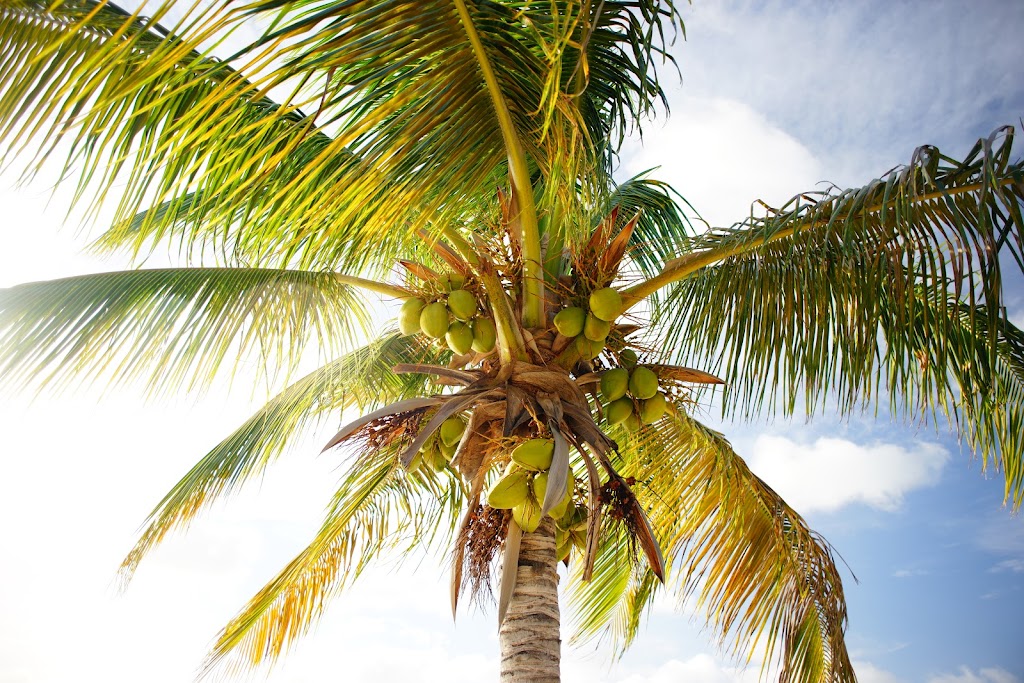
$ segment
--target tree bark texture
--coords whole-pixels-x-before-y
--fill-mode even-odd
[[[501,683],[558,683],[560,679],[560,622],[558,600],[558,580],[554,536],[554,521],[547,515],[536,532],[524,534],[521,543],[516,584],[504,622],[500,629],[501,665]]]

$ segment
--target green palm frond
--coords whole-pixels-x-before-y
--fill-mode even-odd
[[[326,602],[339,591],[356,580],[362,571],[376,560],[394,551],[405,552],[426,539],[434,540],[439,530],[451,538],[464,500],[463,489],[455,478],[442,474],[440,486],[431,486],[406,474],[399,463],[400,446],[368,450],[353,459],[350,470],[335,494],[321,528],[311,543],[273,579],[261,589],[219,635],[202,673],[208,674],[221,666],[235,672],[275,662],[295,640],[309,630],[326,608]]]
[[[186,527],[193,518],[219,498],[236,490],[248,481],[260,476],[283,452],[291,439],[319,422],[328,414],[350,407],[366,410],[394,400],[422,394],[426,391],[424,375],[396,375],[391,368],[400,362],[431,362],[437,360],[436,353],[424,348],[415,339],[392,334],[346,355],[318,369],[286,388],[207,454],[179,481],[150,514],[138,542],[122,563],[121,576],[124,583],[128,581],[145,555],[154,548],[173,530]]]
[[[593,140],[607,142],[609,151],[615,151],[632,128],[640,129],[641,122],[652,115],[658,105],[668,109],[667,99],[660,84],[657,67],[658,62],[675,64],[668,50],[669,45],[685,27],[673,2],[642,1],[583,3],[595,13],[588,25],[583,26],[577,40],[585,45],[584,58],[574,64],[564,87],[567,92],[574,92],[579,84],[586,85],[580,96],[586,101],[579,105],[588,124],[587,128]]]
[[[198,244],[256,263],[317,269],[345,264],[346,273],[377,266],[410,241],[420,226],[439,232],[465,217],[465,210],[505,178],[507,150],[475,53],[454,5],[440,1],[393,0],[385,3],[256,2],[215,12],[168,32],[153,21],[126,14],[110,4],[83,0],[58,4],[19,0],[0,9],[0,137],[19,150],[39,149],[43,158],[62,140],[71,146],[67,166],[81,171],[80,194],[94,193],[97,205],[116,187],[121,196],[114,224],[101,243],[141,249],[172,236],[186,247]],[[551,23],[546,12],[494,3],[470,3],[468,9],[516,136],[532,165],[558,175],[557,187],[588,183],[607,130],[624,128],[628,113],[647,112],[662,95],[653,64],[665,51],[665,32],[681,24],[673,7],[646,2],[565,7],[564,21]],[[200,46],[217,42],[251,19],[271,23],[264,36],[222,63]],[[579,60],[581,43],[586,45],[587,60]],[[266,97],[271,92],[282,97],[282,105]]]
[[[649,458],[634,476],[650,483],[653,524],[679,569],[674,583],[683,595],[696,594],[698,606],[720,634],[734,638],[734,651],[751,657],[762,643],[771,655],[765,665],[777,660],[782,683],[843,682],[856,680],[844,640],[847,617],[842,585],[828,542],[809,529],[803,519],[751,471],[722,436],[684,415],[677,421],[667,420],[639,446]]]
[[[615,650],[620,654],[629,646],[639,629],[640,622],[661,584],[645,562],[637,560],[635,542],[621,525],[604,530],[590,581],[582,580],[584,564],[581,560],[573,564],[566,592],[567,604],[574,620],[570,644],[582,644],[592,639],[609,638]]]
[[[1010,160],[1012,129],[1002,129],[978,143],[965,160],[955,161],[928,147],[918,149],[911,164],[863,187],[820,197],[799,196],[781,211],[694,239],[691,252],[669,263],[662,274],[632,289],[634,295],[662,279],[686,275],[673,285],[657,317],[657,328],[680,363],[699,363],[726,380],[725,410],[748,417],[766,408],[791,413],[801,406],[811,413],[832,401],[842,413],[875,405],[890,392],[893,410],[914,418],[946,404],[955,393],[966,402],[959,410],[973,415],[972,426],[959,424],[961,434],[974,433],[976,442],[997,446],[1015,463],[1020,459],[1020,445],[1007,428],[997,427],[1003,399],[994,395],[993,369],[999,365],[1000,329],[1006,329],[1004,281],[1021,273],[1024,232],[1024,165]],[[933,369],[966,363],[973,378],[965,383],[935,375],[916,388],[919,359],[906,348],[923,324],[929,337],[925,351]],[[963,334],[976,341],[965,345]]]
[[[694,229],[683,208],[695,212],[687,201],[666,183],[649,178],[642,174],[625,181],[616,187],[608,202],[609,208],[618,208],[620,221],[627,221],[639,212],[640,217],[634,229],[629,242],[628,257],[645,277],[652,277],[659,272],[663,264],[678,254],[687,250],[693,237]]]
[[[941,301],[921,295],[917,300],[914,319],[909,327],[892,318],[883,318],[881,327],[886,346],[887,381],[891,403],[911,409],[941,411],[960,434],[967,448],[981,460],[983,469],[990,466],[1002,471],[1005,483],[1004,499],[1016,511],[1024,501],[1024,332],[1002,317],[995,321],[995,360],[991,363],[988,351],[993,345],[989,333],[988,313],[982,305],[974,308],[957,300]]]
[[[233,369],[256,352],[266,361],[260,367],[279,365],[291,367],[309,341],[319,342],[324,353],[337,353],[351,347],[369,324],[360,298],[344,277],[331,273],[254,269],[217,269],[195,268],[138,270],[87,275],[15,286],[0,291],[0,370],[11,384],[65,385],[102,377],[114,386],[142,379],[151,392],[202,388],[210,382],[224,363]]]
[[[752,658],[763,644],[771,658],[764,664],[779,663],[782,681],[808,683],[815,681],[853,681],[853,672],[844,642],[846,614],[841,581],[827,542],[808,528],[802,518],[750,470],[723,437],[687,415],[680,414],[674,419],[665,419],[634,434],[622,431],[618,439],[621,472],[636,478],[635,493],[649,515],[652,527],[663,547],[671,573],[665,586],[681,599],[695,594],[698,606],[723,639],[732,638],[734,654]],[[574,642],[607,637],[620,654],[630,645],[661,586],[622,531],[612,528],[606,534],[590,583],[581,582],[578,570],[572,573],[567,595],[575,617]]]

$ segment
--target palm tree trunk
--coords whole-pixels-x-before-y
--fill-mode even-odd
[[[546,517],[536,532],[524,534],[521,542],[516,584],[505,619],[500,629],[501,667],[501,683],[558,683],[560,679],[560,645],[557,562],[555,553],[554,524],[550,517]]]

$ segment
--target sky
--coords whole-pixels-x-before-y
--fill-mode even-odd
[[[147,512],[196,460],[266,400],[264,390],[238,384],[147,403],[138,392],[89,390],[59,395],[0,395],[0,683],[190,681],[219,627],[312,537],[340,464],[332,455],[316,456],[333,425],[303,436],[264,481],[214,509],[149,557],[125,593],[116,592],[114,573]],[[633,141],[623,150],[621,177],[655,167],[715,226],[743,218],[755,198],[775,205],[823,181],[858,186],[909,159],[916,145],[931,143],[957,157],[1001,124],[1018,124],[1023,112],[1024,4],[1016,2],[865,2],[699,2],[683,9],[688,39],[674,46],[683,84],[670,86],[671,115],[645,127],[643,142]],[[847,642],[863,683],[1024,683],[1024,644],[1018,621],[1024,607],[1024,520],[1003,508],[1000,477],[981,468],[944,428],[892,423],[874,414],[722,424],[712,411],[702,417],[722,428],[756,471],[830,540],[841,559],[850,618]],[[449,613],[444,555],[439,553],[376,569],[336,600],[315,630],[267,677],[268,681],[475,681],[495,679],[498,665],[494,611],[461,610],[454,624]],[[754,683],[759,662],[744,667],[715,646],[690,605],[658,603],[636,645],[621,661],[611,662],[601,647],[564,648],[563,681],[628,683]],[[50,195],[47,179],[20,189],[5,175],[0,178],[0,286],[115,268],[124,264],[83,255],[74,220],[62,226],[68,195]],[[1024,291],[1008,291],[1013,319],[1024,321]]]

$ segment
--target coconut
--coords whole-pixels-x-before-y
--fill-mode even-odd
[[[626,348],[619,353],[620,364],[626,368],[632,368],[636,366],[638,360],[636,352],[632,349]]]
[[[577,351],[583,360],[590,360],[597,357],[604,348],[604,341],[593,341],[588,339],[584,336],[578,336],[575,341]]]
[[[625,396],[628,387],[629,377],[629,372],[624,368],[614,368],[604,372],[601,377],[600,384],[601,393],[605,400],[609,402],[615,401]]]
[[[446,445],[442,440],[439,444],[439,452],[450,462],[454,457],[458,447],[458,441],[450,445]]]
[[[633,413],[633,401],[627,397],[622,397],[608,404],[606,411],[606,419],[609,425],[617,425],[626,421]]]
[[[527,533],[535,532],[542,520],[541,509],[540,504],[529,498],[512,508],[513,518],[523,531]]]
[[[455,289],[449,295],[447,301],[448,308],[457,319],[463,321],[468,321],[477,313],[477,304],[476,297],[469,291],[462,289]]]
[[[547,470],[551,465],[553,454],[554,444],[552,440],[539,438],[534,438],[520,444],[511,453],[512,461],[526,469],[534,471]]]
[[[465,276],[460,273],[454,272],[449,272],[441,274],[439,281],[442,287],[448,291],[452,291],[460,289],[464,286],[466,280]]]
[[[667,403],[665,395],[659,392],[649,399],[642,401],[640,413],[640,418],[643,424],[650,424],[657,421],[665,414],[667,407]]]
[[[449,319],[448,310],[445,304],[441,302],[435,302],[425,306],[421,313],[419,322],[422,331],[430,337],[435,339],[439,339],[443,338],[448,330],[449,324]]]
[[[473,333],[471,329],[467,324],[460,322],[453,322],[449,327],[445,336],[448,347],[457,355],[462,355],[467,353],[471,350],[474,339]]]
[[[488,353],[494,349],[496,342],[496,331],[494,323],[490,318],[482,317],[478,317],[472,323],[473,342],[471,348],[479,353]]]
[[[403,335],[412,335],[421,332],[420,321],[420,316],[422,311],[426,304],[422,299],[416,298],[410,298],[405,301],[401,307],[398,317],[399,328]]]
[[[436,443],[429,448],[423,450],[423,460],[433,471],[438,472],[443,471],[448,464],[448,460],[442,452],[440,448]]]
[[[629,391],[636,399],[648,399],[654,396],[658,391],[658,377],[653,371],[646,367],[640,366],[633,369],[629,381]]]
[[[561,501],[555,504],[548,513],[553,518],[557,520],[561,518],[565,513],[572,498],[573,480],[567,481],[566,491]],[[532,484],[532,489],[535,500],[542,505],[545,499],[548,479],[548,472],[539,472],[534,478]]]
[[[570,338],[578,336],[583,332],[586,318],[586,313],[582,308],[574,307],[570,307],[562,310],[554,316],[554,324],[558,332],[564,336]]]
[[[596,317],[592,314],[587,314],[584,327],[584,336],[588,339],[595,342],[603,342],[606,338],[610,330],[610,323]]]
[[[622,308],[622,302],[621,297],[618,291],[612,288],[603,288],[593,291],[589,298],[589,304],[590,310],[595,316],[604,321],[613,321],[621,314]]]
[[[440,426],[439,431],[440,441],[447,446],[453,446],[457,444],[463,435],[466,425],[460,418],[452,416],[446,419]]]
[[[529,496],[529,473],[517,468],[507,473],[491,486],[487,494],[487,504],[491,507],[497,509],[510,509],[526,501]]]

